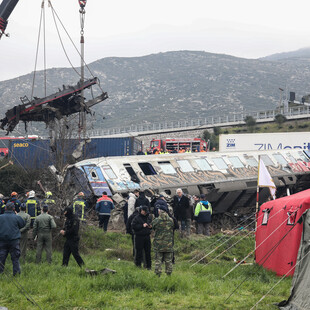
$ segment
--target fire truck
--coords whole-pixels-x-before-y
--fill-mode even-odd
[[[168,138],[163,140],[161,139],[155,139],[155,138],[151,140],[150,144],[150,148],[153,153],[156,150],[160,151],[162,150],[165,152],[178,152],[183,151],[200,152],[207,151],[208,149],[208,143],[202,139],[198,138]]]

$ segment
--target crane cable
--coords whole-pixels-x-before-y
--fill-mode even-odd
[[[82,56],[80,52],[73,41],[66,28],[59,17],[53,6],[51,2],[51,0],[48,0],[49,4],[49,8],[50,6],[53,13],[53,17],[55,15],[60,24],[67,35],[73,46],[83,62],[85,66],[88,70],[90,74],[93,78],[95,78],[94,74],[92,72]],[[98,84],[97,84],[101,91],[104,92],[100,84],[100,80],[98,78]],[[77,73],[80,77],[81,76],[80,73],[78,73],[70,62],[70,63],[72,67]],[[60,34],[58,31],[59,39],[61,40]],[[65,52],[65,48],[63,46],[63,48]],[[56,26],[56,22],[55,20],[55,24]]]

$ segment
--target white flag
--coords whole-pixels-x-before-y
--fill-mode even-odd
[[[276,187],[262,159],[260,158],[259,162],[258,173],[258,187],[269,187],[270,193],[274,200],[275,199],[276,199],[275,195],[276,191]]]

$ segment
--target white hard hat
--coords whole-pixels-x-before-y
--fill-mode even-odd
[[[29,198],[34,198],[35,197],[35,193],[32,189],[29,193],[29,197],[28,195]]]
[[[3,199],[4,197],[4,195],[0,193],[0,199]]]

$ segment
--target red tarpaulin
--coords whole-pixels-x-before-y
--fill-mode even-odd
[[[289,271],[295,265],[302,232],[302,224],[297,223],[300,218],[305,211],[310,208],[310,189],[309,189],[290,196],[266,202],[260,208],[257,218],[256,245],[256,249],[255,253],[256,257],[256,263],[274,271],[279,275],[285,275],[288,271],[288,275],[293,275],[294,271],[294,267],[289,273]]]

